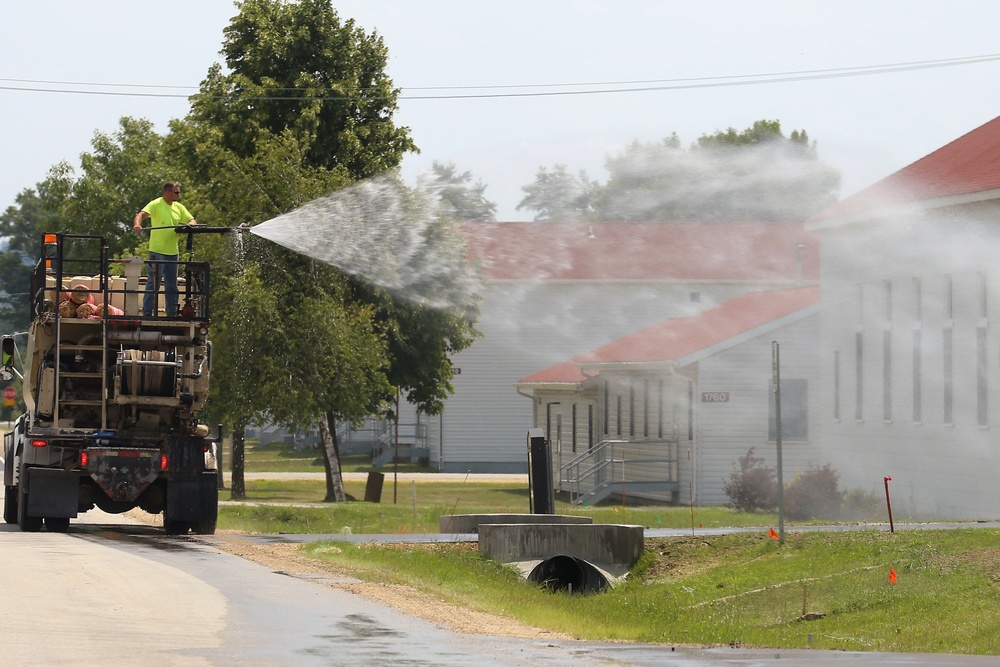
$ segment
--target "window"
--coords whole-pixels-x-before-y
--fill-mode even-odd
[[[623,403],[621,394],[616,395],[616,434],[620,437],[622,434],[622,411]]]
[[[588,451],[592,450],[594,446],[594,406],[589,404],[588,405]]]
[[[863,371],[864,367],[863,360],[863,331],[858,331],[855,335],[855,400],[855,418],[858,422],[863,420]]]
[[[883,331],[883,420],[888,422],[892,420],[892,334],[891,329],[887,328]]]
[[[574,454],[577,452],[577,405],[574,401],[572,405],[571,437],[571,449]]]
[[[808,381],[804,379],[781,379],[781,432],[782,440],[791,440],[804,441],[808,439]],[[776,404],[776,395],[772,389],[772,382],[769,378],[767,382],[767,389],[769,405],[768,420],[768,437],[770,441],[775,441],[777,437]]]
[[[913,331],[913,348],[912,352],[913,356],[912,360],[913,372],[913,419],[914,423],[922,423],[922,332],[921,328],[917,327]]]
[[[642,401],[642,411],[643,437],[648,439],[649,435],[649,382],[648,378],[643,378]]]
[[[953,330],[951,326],[946,326],[943,331],[943,366],[942,370],[943,392],[943,419],[945,424],[950,424],[954,423],[953,418]]]
[[[987,328],[984,324],[977,327],[977,425],[981,427],[988,426],[988,388],[987,379],[988,373],[987,356]]]
[[[841,419],[840,394],[840,351],[834,351],[833,368],[833,418],[838,421]]]
[[[688,441],[694,441],[694,383],[689,380],[688,387]]]
[[[609,435],[610,410],[610,396],[609,383],[604,381],[603,386],[603,431],[604,435]]]
[[[561,453],[562,437],[562,413],[557,411],[556,418],[556,451]]]
[[[629,436],[635,436],[635,410],[636,404],[635,387],[630,380],[629,389]]]
[[[663,439],[664,435],[665,399],[666,401],[665,383],[662,378],[658,380],[658,437]]]

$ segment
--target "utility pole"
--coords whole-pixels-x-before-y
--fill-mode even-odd
[[[779,543],[783,545],[785,541],[784,520],[784,502],[782,448],[781,407],[780,362],[780,347],[777,341],[772,341],[772,358],[773,384],[772,388],[775,398],[775,422],[777,453],[777,481],[779,524]]]

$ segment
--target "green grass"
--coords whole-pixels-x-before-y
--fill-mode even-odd
[[[245,472],[324,472],[322,451],[312,448],[296,450],[292,444],[273,442],[261,446],[257,440],[249,439],[245,443]],[[385,473],[393,471],[394,466],[388,465],[378,468],[373,467],[369,456],[364,455],[342,456],[342,464],[344,472],[362,472],[377,471]],[[401,472],[432,472],[428,467],[405,463],[400,463],[395,468]],[[223,463],[229,469],[229,461]]]
[[[479,556],[473,544],[387,546],[318,543],[307,546],[307,552],[363,579],[407,584],[464,607],[511,616],[531,625],[585,639],[691,644],[872,651],[1000,654],[1000,595],[996,583],[1000,574],[1000,532],[989,528],[945,531],[857,532],[790,534],[784,546],[762,533],[706,537],[660,538],[646,540],[646,552],[629,581],[609,591],[587,596],[547,592],[527,582],[508,568]],[[817,620],[799,620],[804,611],[825,614]],[[899,575],[896,584],[888,580],[890,566]]]
[[[530,513],[529,492],[525,484],[497,482],[400,482],[394,486],[391,474],[386,474],[380,503],[353,502],[323,503],[325,484],[322,480],[250,480],[246,481],[247,499],[220,507],[219,528],[260,533],[336,533],[348,529],[355,533],[433,533],[439,531],[439,516],[453,514]],[[556,500],[556,513],[591,517],[594,523],[608,523],[641,525],[652,528],[692,528],[691,508],[658,506],[634,507],[615,505],[584,507],[573,506],[564,500]],[[694,509],[695,527],[750,526],[778,525],[775,514],[747,514],[720,507]],[[356,498],[365,498],[365,482],[346,481],[345,492]],[[227,492],[222,491],[221,500],[228,500]],[[295,507],[277,506],[277,502]]]

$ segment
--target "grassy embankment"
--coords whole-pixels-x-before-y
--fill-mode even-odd
[[[1000,594],[996,583],[1000,575],[1000,530],[970,528],[961,530],[868,531],[790,534],[783,546],[762,532],[722,536],[647,539],[644,558],[625,583],[609,591],[591,595],[552,594],[525,581],[509,569],[480,557],[473,544],[394,547],[319,542],[306,548],[312,553],[361,578],[407,584],[463,607],[506,615],[535,626],[581,638],[683,644],[1000,655]],[[890,569],[898,575],[895,583],[890,582]]]
[[[602,506],[582,509],[557,501],[557,512],[592,516],[595,522],[640,524],[649,527],[694,528],[692,536],[646,539],[646,554],[625,583],[607,592],[586,596],[547,592],[527,582],[507,567],[480,557],[474,544],[385,546],[319,542],[305,547],[306,552],[362,579],[409,585],[460,606],[509,616],[534,626],[581,638],[687,644],[1000,655],[1000,589],[1000,532],[992,529],[910,530],[898,523],[896,532],[865,530],[831,533],[788,533],[784,546],[768,537],[767,527],[777,524],[775,515],[738,513],[718,508]],[[400,483],[394,504],[391,469],[387,473],[381,503],[320,504],[325,491],[322,482],[248,482],[248,503],[222,507],[219,527],[262,532],[436,532],[440,514],[479,512],[528,512],[528,492],[521,484],[439,483]],[[265,448],[248,454],[248,470],[281,465],[284,470],[321,470],[313,455],[290,453],[276,456]],[[760,525],[761,531],[723,536],[700,536],[699,526]],[[364,482],[348,483],[348,493],[363,498]],[[350,463],[345,469],[365,470],[363,461]],[[267,506],[273,500],[305,506]]]

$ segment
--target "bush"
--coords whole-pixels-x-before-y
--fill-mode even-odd
[[[730,506],[740,511],[751,512],[772,509],[776,506],[777,491],[776,474],[775,469],[763,466],[764,459],[753,455],[755,449],[751,446],[746,455],[739,458],[739,470],[732,473],[728,482],[724,486],[724,490],[731,500]]]
[[[886,520],[887,510],[885,500],[874,493],[857,488],[846,491],[844,498],[841,513],[841,518],[862,521],[869,521]]]
[[[839,518],[844,495],[838,488],[839,474],[827,464],[821,468],[812,467],[797,475],[785,490],[784,496],[785,514],[791,520],[825,519],[835,519]]]

